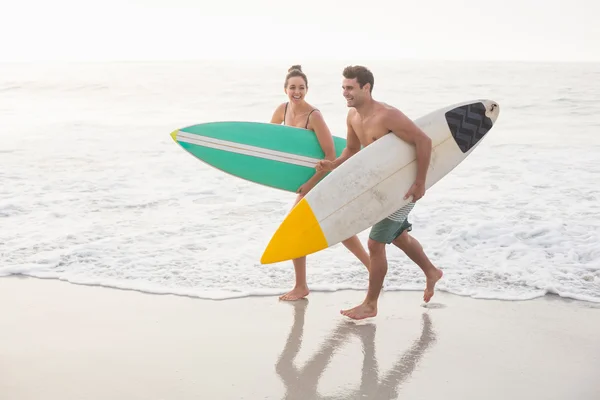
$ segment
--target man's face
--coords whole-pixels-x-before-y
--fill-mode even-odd
[[[355,107],[359,106],[364,102],[366,94],[368,90],[368,84],[361,88],[356,78],[350,79],[344,78],[342,83],[343,95],[347,102],[347,107]]]

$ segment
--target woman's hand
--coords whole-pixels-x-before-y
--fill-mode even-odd
[[[309,181],[300,186],[300,187],[297,191],[297,193],[303,196],[307,194],[315,185],[315,184]]]

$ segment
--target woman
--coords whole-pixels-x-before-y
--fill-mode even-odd
[[[327,159],[334,160],[336,156],[333,138],[320,112],[304,100],[308,89],[307,77],[302,71],[300,65],[294,65],[288,71],[284,85],[284,90],[290,100],[278,106],[272,115],[271,123],[288,125],[307,129],[314,132]],[[295,287],[289,292],[280,297],[281,300],[297,300],[303,298],[309,294],[306,278],[306,256],[293,260],[296,279]],[[342,242],[368,269],[369,265],[369,256],[356,235]],[[298,194],[294,206],[325,176],[326,172],[315,172],[314,175],[297,190]]]

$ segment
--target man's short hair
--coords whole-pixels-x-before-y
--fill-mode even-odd
[[[370,92],[372,92],[374,85],[374,77],[371,71],[367,68],[363,66],[357,65],[355,66],[348,66],[343,70],[343,74],[344,78],[349,79],[356,79],[360,86],[360,88],[363,88],[365,84],[370,83]]]

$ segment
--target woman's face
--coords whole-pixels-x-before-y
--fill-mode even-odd
[[[289,100],[296,103],[303,101],[307,91],[306,83],[302,77],[297,76],[289,78],[287,87],[285,91],[288,96]]]

